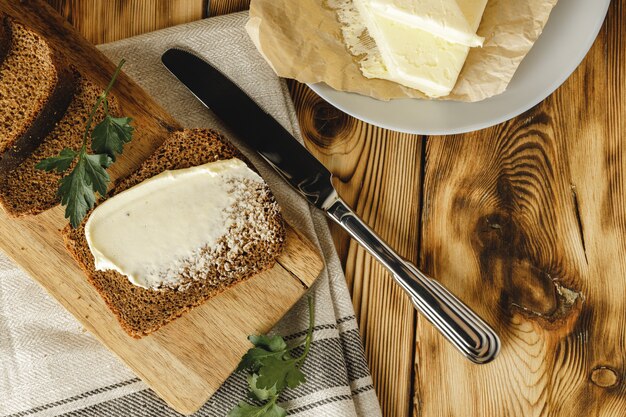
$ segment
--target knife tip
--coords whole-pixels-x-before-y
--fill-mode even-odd
[[[163,63],[164,62],[177,53],[181,51],[180,49],[176,48],[171,48],[167,50],[161,55],[161,59]]]

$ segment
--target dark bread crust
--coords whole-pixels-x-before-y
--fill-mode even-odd
[[[0,14],[0,65],[2,64],[10,47],[10,34],[7,28],[6,16]]]
[[[36,215],[59,204],[59,199],[57,195],[58,181],[62,178],[62,174],[38,170],[34,167],[43,159],[57,155],[62,149],[69,148],[78,151],[82,145],[82,139],[87,119],[92,108],[104,88],[99,87],[86,78],[81,78],[78,82],[71,102],[62,118],[56,124],[53,129],[44,139],[40,146],[29,155],[16,167],[10,171],[0,176],[0,204],[10,216]],[[117,114],[119,107],[116,99],[110,95],[108,102],[110,114]],[[94,126],[104,117],[104,111],[100,107],[94,119]]]
[[[78,76],[77,70],[72,69],[60,53],[52,49],[42,37],[19,23],[5,17],[2,21],[4,35],[10,39],[9,48],[0,68],[0,99],[3,109],[4,124],[0,128],[0,175],[5,173],[16,167],[36,149],[64,114],[74,93]]]
[[[284,245],[285,233],[283,220],[274,198],[268,188],[261,200],[255,203],[269,214],[268,228],[272,231],[273,238],[271,242],[261,241],[248,242],[240,256],[228,258],[224,256],[209,266],[201,279],[186,281],[184,290],[170,289],[151,290],[132,285],[125,276],[113,271],[98,271],[94,269],[93,257],[88,247],[84,233],[84,222],[79,229],[72,229],[68,226],[62,231],[67,248],[117,318],[120,324],[129,335],[137,338],[147,335],[225,290],[273,266]],[[218,133],[210,130],[195,129],[173,133],[137,171],[117,184],[111,194],[119,193],[165,170],[181,169],[223,159],[239,158],[247,162],[241,153]]]

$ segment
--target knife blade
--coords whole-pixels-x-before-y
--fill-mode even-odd
[[[170,49],[163,54],[162,60],[166,67],[203,103],[212,110],[215,114],[253,149],[257,152],[312,204],[322,208],[325,201],[332,193],[331,173],[296,140],[292,136],[282,125],[261,108],[244,92],[218,70],[193,54],[177,49]]]
[[[307,149],[228,77],[216,68],[190,52],[173,48],[162,54],[162,61],[166,68],[194,94],[200,101],[212,111],[248,145],[255,150],[289,183],[312,204],[322,210],[343,228],[391,272],[395,280],[408,294],[416,308],[464,355],[473,362],[480,364],[489,362],[497,356],[500,348],[500,341],[494,330],[466,305],[436,281],[424,274],[414,265],[401,257],[361,220],[338,195],[332,184],[332,175]]]

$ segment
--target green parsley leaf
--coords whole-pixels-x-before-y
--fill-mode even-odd
[[[255,373],[263,364],[266,359],[272,357],[280,357],[285,351],[274,352],[266,350],[262,348],[252,348],[243,356],[241,361],[237,368],[237,371],[241,371],[247,369]]]
[[[258,387],[257,383],[258,375],[256,374],[252,374],[247,377],[249,388],[250,394],[256,399],[260,401],[265,401],[272,397],[277,395],[276,385],[268,389]]]
[[[107,190],[107,186],[110,180],[108,173],[103,169],[110,165],[111,159],[106,155],[89,155],[81,152],[78,156],[78,161],[71,173],[62,178],[59,182],[58,196],[61,198],[61,203],[66,206],[65,217],[69,219],[71,224],[74,228],[78,227],[86,214],[95,205],[95,192],[97,192],[102,196],[106,195]]]
[[[43,170],[48,172],[55,171],[62,173],[68,169],[78,154],[73,149],[65,148],[60,152],[58,156],[50,157],[43,160],[38,163],[35,167],[36,169]]]
[[[111,164],[111,158],[107,155],[104,154],[90,155],[85,154],[83,158],[85,162],[85,178],[88,185],[91,185],[93,191],[98,193],[102,196],[106,196],[108,183],[110,182],[110,178],[105,169]]]
[[[297,360],[284,360],[273,357],[269,357],[263,361],[263,364],[259,370],[259,376],[256,382],[258,387],[264,389],[268,389],[275,386],[278,392],[287,387],[291,388],[295,388],[305,381],[305,376],[299,368]]]
[[[240,402],[234,409],[229,412],[228,417],[284,417],[287,415],[285,410],[274,402],[270,402],[262,406],[257,406],[251,405],[245,402]]]
[[[49,172],[55,171],[59,173],[65,173],[77,159],[76,165],[73,170],[59,181],[59,187],[57,194],[61,201],[62,205],[66,206],[65,217],[69,219],[73,229],[79,226],[87,212],[95,205],[96,193],[103,197],[106,195],[110,177],[106,170],[115,160],[117,154],[122,154],[124,144],[128,143],[132,139],[133,127],[129,125],[132,119],[125,117],[116,118],[109,114],[107,97],[117,78],[125,61],[121,60],[111,80],[92,108],[84,129],[82,146],[78,152],[68,148],[64,149],[56,156],[44,159],[37,164],[35,168]],[[104,118],[92,131],[91,127],[98,110],[102,106],[104,110]],[[87,141],[90,130],[92,138],[92,143],[91,147],[95,154],[87,154]]]
[[[94,153],[107,154],[114,162],[117,154],[122,154],[124,145],[132,140],[133,127],[129,125],[132,119],[127,117],[116,118],[107,114],[101,122],[95,126],[92,132],[92,142],[91,147]]]
[[[309,308],[309,327],[304,342],[297,346],[289,348],[282,337],[262,335],[258,336],[252,336],[248,338],[254,345],[242,358],[237,371],[247,370],[249,373],[247,378],[250,397],[261,402],[266,400],[265,404],[259,406],[241,402],[227,415],[231,417],[285,417],[287,411],[275,404],[281,392],[287,388],[294,388],[307,381],[301,369],[308,355],[311,345],[315,320],[314,315],[314,306],[311,296],[308,300]],[[301,355],[294,358],[290,352],[304,343],[304,348]]]
[[[261,335],[251,335],[248,338],[256,347],[249,350],[243,357],[236,371],[240,371],[247,369],[253,372],[257,372],[262,365],[264,360],[269,357],[281,357],[289,351],[287,345],[282,337],[278,335],[273,336]]]
[[[245,402],[240,402],[236,407],[229,412],[228,417],[262,417],[265,411],[265,406],[257,406],[251,405]]]
[[[304,374],[301,370],[299,366],[294,366],[286,372],[285,377],[285,381],[288,388],[293,389],[297,387],[301,384],[306,383],[306,378]]]
[[[71,224],[74,228],[78,227],[86,214],[93,206],[95,202],[95,196],[92,187],[87,181],[86,176],[85,159],[79,158],[77,164],[71,173],[62,178],[59,182],[58,194],[61,199],[61,203],[66,206],[65,217],[69,219]]]
[[[248,337],[248,338],[252,344],[258,347],[265,348],[273,352],[285,351],[288,348],[283,338],[279,335],[270,336],[264,335],[252,335]]]
[[[286,412],[283,408],[274,403],[273,403],[267,411],[266,409],[265,415],[262,417],[286,417],[287,413]]]

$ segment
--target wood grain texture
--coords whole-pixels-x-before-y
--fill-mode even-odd
[[[232,13],[249,9],[250,0],[209,0],[209,15],[213,16]]]
[[[207,0],[168,0],[146,1],[108,0],[47,0],[47,2],[69,21],[86,39],[95,44],[110,42],[171,26],[197,20],[205,17],[207,6]]]
[[[626,105],[626,9],[623,2],[613,2],[604,28],[584,63],[556,93],[527,113],[494,128],[460,136],[428,138],[427,145],[423,216],[423,266],[475,309],[498,330],[503,343],[501,356],[495,362],[479,367],[467,363],[427,326],[420,323],[417,330],[415,415],[431,417],[526,416],[626,416],[626,330],[626,152]]]
[[[285,249],[274,267],[212,299],[154,333],[139,340],[133,339],[123,331],[103,301],[65,249],[59,230],[66,224],[61,206],[35,217],[19,219],[10,218],[0,211],[0,248],[36,280],[92,333],[124,362],[173,408],[182,413],[191,413],[199,409],[231,373],[249,346],[247,335],[267,332],[301,297],[322,269],[323,263],[312,244],[289,227]],[[102,86],[106,85],[115,66],[109,61],[46,4],[39,0],[18,2],[0,1],[0,10],[45,35],[46,39],[65,53],[69,61]],[[133,116],[134,137],[114,166],[112,178],[118,178],[134,170],[178,124],[127,76],[121,76],[113,91],[120,104],[122,114]]]
[[[291,82],[290,87],[307,147],[334,173],[336,187],[341,195],[372,228],[403,256],[413,261],[417,259],[420,195],[420,178],[422,143],[420,137],[393,132],[363,123],[335,109],[302,84]],[[396,284],[388,272],[337,226],[330,225],[343,264],[365,346],[366,356],[371,369],[375,388],[382,405],[384,416],[410,416],[411,388],[415,311],[408,298]]]

